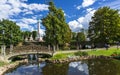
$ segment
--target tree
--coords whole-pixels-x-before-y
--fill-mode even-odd
[[[42,23],[45,27],[46,29],[45,34],[47,35],[44,36],[44,40],[49,44],[53,45],[53,49],[55,50],[55,46],[56,44],[58,48],[58,45],[62,45],[66,43],[69,43],[71,38],[71,31],[69,27],[65,21],[64,13],[63,13],[62,9],[58,9],[54,6],[53,2],[50,2],[49,5],[49,12],[47,16],[42,19]]]
[[[85,35],[83,32],[79,32],[78,31],[77,36],[76,38],[79,43],[84,42],[86,40]]]
[[[32,36],[34,40],[36,39],[37,35],[37,31],[32,31]]]
[[[89,37],[91,41],[105,44],[106,43],[114,43],[112,42],[120,40],[119,37],[120,39],[120,15],[118,10],[111,9],[110,7],[102,7],[100,8],[95,12],[93,18],[92,16],[92,20],[89,24],[88,37]]]
[[[27,37],[27,39],[30,39],[30,37],[32,34],[32,32],[28,31],[24,31],[23,30],[22,35],[24,37],[24,41]]]
[[[71,45],[74,47],[75,46],[76,49],[79,49],[82,43],[85,42],[86,38],[85,35],[83,31],[76,33],[75,32],[72,32],[72,39],[71,39]],[[73,46],[73,45],[75,45]]]
[[[21,41],[22,41],[21,33],[20,28],[18,25],[17,26],[15,22],[3,19],[3,20],[0,21],[0,34],[1,42],[7,45],[7,46],[11,44],[11,43],[15,45],[19,43]],[[3,32],[4,32],[4,33],[3,34]]]

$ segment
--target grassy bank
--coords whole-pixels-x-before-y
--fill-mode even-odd
[[[0,67],[4,65],[9,64],[1,61],[0,61]]]
[[[84,52],[79,52],[81,51],[76,52],[64,53],[60,52],[62,53],[57,54],[50,59],[63,59],[74,56],[82,56],[89,55],[93,55],[100,56],[98,55],[110,56],[115,53],[120,54],[120,49],[118,50],[115,48],[109,48],[108,50],[102,49],[97,50],[96,48],[96,50],[92,50]]]
[[[63,59],[72,57],[77,56],[85,56],[89,54],[87,52],[83,52],[79,51],[78,52],[74,52],[66,53],[60,53],[55,55],[50,59]]]
[[[117,50],[116,48],[110,48],[107,50],[104,49],[98,50],[87,51],[88,54],[91,55],[95,55],[99,56],[100,55],[109,56],[113,54],[113,53],[117,53],[120,54],[120,49]]]

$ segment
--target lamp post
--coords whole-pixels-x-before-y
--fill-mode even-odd
[[[6,48],[4,41],[4,35],[5,33],[3,29],[2,33],[3,37],[3,45],[1,47],[1,55],[5,56],[6,54],[5,50]]]
[[[11,43],[10,46],[10,55],[12,53],[13,49],[12,36],[13,38],[12,32],[10,35],[11,40],[10,43]]]

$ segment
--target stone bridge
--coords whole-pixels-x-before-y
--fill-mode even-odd
[[[46,55],[50,57],[51,56],[53,56],[53,52],[54,54],[53,50],[47,49],[49,48],[45,46],[35,45],[30,45],[26,46],[18,46],[13,48],[13,50],[7,49],[5,51],[5,55],[0,55],[0,59],[4,61],[8,61],[8,62],[14,57],[19,56],[23,56],[27,57],[27,55],[31,54],[35,54],[40,55],[37,57],[41,57],[42,55]]]

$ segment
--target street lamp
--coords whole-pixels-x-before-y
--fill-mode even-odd
[[[13,38],[12,32],[10,35],[11,40],[10,43],[11,43],[10,46],[10,53],[12,53],[13,49],[12,36]]]
[[[5,31],[3,29],[2,33],[3,37],[3,45],[1,47],[1,55],[5,55],[4,56],[6,55],[5,51],[6,47],[4,41],[4,37]]]

